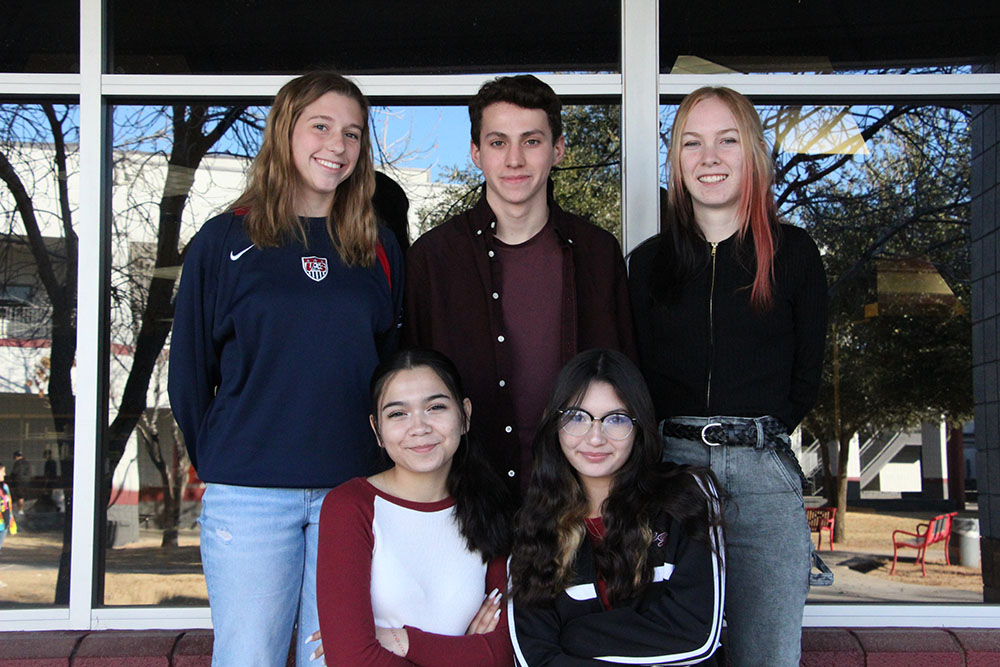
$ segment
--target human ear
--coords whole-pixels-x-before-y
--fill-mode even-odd
[[[374,415],[369,415],[369,419],[370,425],[374,433],[379,447],[382,448],[383,446],[377,425]]]
[[[561,135],[553,144],[554,154],[554,159],[552,165],[554,166],[560,163],[565,156],[565,135]]]
[[[473,162],[477,168],[482,169],[480,158],[480,147],[476,145],[475,141],[470,141],[470,155]]]
[[[462,434],[466,433],[468,430],[468,426],[471,422],[472,404],[470,398],[465,398],[462,402],[464,410],[465,418],[463,422],[463,427]]]

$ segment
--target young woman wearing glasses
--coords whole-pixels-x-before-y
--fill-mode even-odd
[[[709,471],[660,462],[661,448],[650,397],[637,367],[620,352],[593,349],[577,356],[561,371],[535,440],[533,470],[523,506],[517,517],[511,563],[512,588],[508,619],[516,657],[520,665],[673,664],[712,664],[721,629],[725,579],[720,513],[713,475]]]

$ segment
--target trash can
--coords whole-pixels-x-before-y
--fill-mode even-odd
[[[979,568],[980,564],[980,545],[979,522],[978,518],[955,518],[953,521],[951,543],[951,562],[956,563],[955,549],[958,553],[958,563],[965,567]]]

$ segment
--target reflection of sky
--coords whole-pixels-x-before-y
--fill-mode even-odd
[[[377,163],[381,154],[400,167],[432,168],[432,180],[448,180],[448,174],[452,168],[465,166],[468,160],[470,143],[468,111],[465,105],[455,106],[413,106],[373,107],[372,129]]]
[[[467,106],[408,106],[372,107],[372,131],[376,162],[389,161],[399,167],[430,168],[432,180],[448,180],[448,175],[452,168],[465,166],[469,156],[469,124]],[[163,106],[117,106],[114,113],[116,147],[144,152],[169,151],[170,145],[169,119]],[[234,127],[213,148],[212,152],[245,155],[250,145],[259,143],[259,136],[242,128],[242,140]],[[262,120],[267,111],[266,107],[253,107],[250,112]]]

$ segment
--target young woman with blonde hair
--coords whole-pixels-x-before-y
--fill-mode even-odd
[[[283,85],[269,113],[261,149],[250,170],[247,189],[228,211],[206,222],[187,247],[172,335],[169,388],[172,408],[198,476],[206,483],[201,519],[201,550],[215,634],[213,665],[284,665],[294,624],[310,632],[318,626],[315,591],[317,538],[320,507],[328,489],[356,476],[372,473],[374,444],[368,421],[367,382],[379,359],[394,350],[401,309],[402,256],[391,233],[377,226],[371,203],[374,186],[367,102],[355,84],[334,72],[312,72]],[[299,641],[298,665],[308,664],[308,649]]]
[[[726,608],[731,665],[798,666],[802,615],[808,587],[811,547],[803,504],[800,468],[791,450],[789,436],[817,399],[822,366],[826,320],[827,288],[820,252],[804,230],[779,222],[773,191],[773,163],[756,110],[747,98],[728,88],[703,87],[688,95],[678,108],[671,135],[669,192],[659,235],[640,246],[631,257],[629,282],[643,372],[653,397],[667,460],[711,467],[726,490],[728,585]]]

